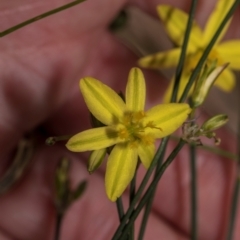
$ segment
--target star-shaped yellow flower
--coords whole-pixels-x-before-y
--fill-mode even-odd
[[[174,67],[177,65],[180,55],[188,18],[188,16],[185,12],[167,5],[160,5],[157,9],[159,15],[163,22],[168,34],[171,39],[178,47],[167,51],[158,53],[144,57],[139,61],[139,65],[143,67],[156,69],[163,68],[169,68]],[[194,21],[191,31],[184,68],[180,86],[178,97],[180,97],[187,83],[191,73],[201,57],[203,52],[215,33],[222,20],[235,0],[219,0],[214,10],[209,18],[203,31],[201,29]],[[216,82],[214,84],[223,90],[228,92],[232,90],[235,84],[235,76],[231,70],[240,70],[240,40],[233,40],[220,43],[220,42],[226,31],[230,23],[230,20],[225,27],[208,57],[208,61],[213,61],[217,60],[218,65],[229,62],[230,69],[225,69]],[[164,101],[169,103],[173,85],[173,81],[172,81],[166,93]]]
[[[139,157],[144,166],[148,169],[155,153],[155,140],[169,135],[182,125],[191,110],[188,104],[176,104],[178,103],[157,105],[144,112],[146,90],[144,77],[140,69],[134,68],[130,71],[125,94],[125,103],[117,93],[107,86],[94,78],[87,77],[80,80],[80,89],[89,110],[96,118],[107,126],[87,130],[77,134],[70,139],[66,146],[70,151],[79,152],[97,150],[106,148],[110,146],[115,145],[108,158],[105,180],[106,191],[108,197],[111,201],[115,201],[124,191],[132,179],[134,175]]]

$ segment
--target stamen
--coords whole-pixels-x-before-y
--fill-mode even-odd
[[[129,134],[127,130],[123,128],[118,131],[118,136],[122,139],[128,139],[129,138]]]
[[[154,137],[150,134],[146,134],[145,131],[146,128],[153,128],[162,131],[162,129],[158,127],[151,121],[149,122],[145,125],[142,120],[143,120],[146,115],[147,114],[143,111],[138,111],[140,112],[126,112],[122,120],[123,128],[119,129],[118,132],[118,136],[123,139],[124,139],[129,142],[130,146],[134,148],[138,146],[139,142],[143,141],[142,142],[147,145],[155,143],[154,142]]]
[[[151,121],[147,123],[146,126],[147,127],[157,129],[161,131],[163,131],[162,128],[158,127],[156,127],[156,125],[152,122],[154,121]]]

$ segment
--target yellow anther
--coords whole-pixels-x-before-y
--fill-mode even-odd
[[[162,131],[162,129],[158,127],[156,127],[153,121],[148,122],[147,125],[143,124],[143,120],[146,115],[147,114],[143,111],[138,111],[140,112],[126,112],[122,120],[122,125],[123,123],[124,127],[119,129],[118,132],[118,136],[123,139],[125,139],[129,141],[129,145],[134,148],[138,146],[139,142],[142,142],[147,145],[151,144],[155,141],[151,134],[146,134],[145,131],[146,128],[153,128],[158,129]]]
[[[118,135],[121,139],[125,139],[129,138],[129,134],[127,130],[123,128],[118,131]]]

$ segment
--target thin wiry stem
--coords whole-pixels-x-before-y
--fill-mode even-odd
[[[121,220],[124,215],[124,210],[123,206],[122,199],[120,196],[119,198],[117,198],[116,202],[118,214],[120,222],[121,222]]]
[[[202,146],[198,146],[198,148],[214,153],[222,157],[232,159],[230,160],[237,161],[237,155],[231,152],[224,150],[220,148],[215,147],[208,145],[204,145]],[[170,138],[176,141],[179,141],[180,139],[180,137],[172,135],[171,134]]]
[[[134,177],[131,182],[130,186],[129,201],[129,206],[134,198],[136,190],[136,176],[137,174],[135,173]],[[130,229],[129,233],[128,240],[134,240],[134,225],[132,225],[132,227]]]
[[[63,214],[58,212],[56,214],[56,221],[55,234],[54,238],[55,240],[59,240],[60,238],[61,225],[63,217]]]
[[[236,216],[238,205],[239,193],[240,183],[240,179],[239,172],[235,183],[235,184],[233,192],[231,208],[230,212],[230,216],[228,229],[227,240],[232,240],[233,238],[234,228],[235,226]]]
[[[197,240],[198,233],[197,222],[198,211],[197,210],[197,180],[196,161],[196,146],[192,145],[189,146],[190,156],[190,163],[191,181],[191,222],[191,239],[193,240]]]
[[[74,6],[80,3],[86,1],[84,0],[78,0],[71,2],[62,6],[49,11],[39,15],[33,18],[29,19],[28,20],[14,26],[1,32],[0,33],[0,38],[9,34],[32,23],[44,18],[48,17],[49,16],[64,10]]]
[[[175,78],[171,102],[176,102],[178,93],[179,85],[182,73],[184,66],[185,59],[187,52],[187,48],[191,31],[192,25],[194,19],[195,11],[196,13],[197,0],[192,0],[192,2],[190,10],[187,24],[186,29],[184,36],[183,44],[181,50],[181,52],[178,64],[176,70]]]
[[[238,115],[238,131],[237,150],[237,157],[238,155],[237,163],[236,178],[233,193],[231,206],[230,213],[228,231],[226,240],[231,240],[233,239],[234,227],[235,227],[236,215],[238,207],[239,194],[240,186],[240,110],[239,108]]]

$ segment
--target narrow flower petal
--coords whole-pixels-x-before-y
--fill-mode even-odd
[[[77,152],[89,151],[101,149],[111,146],[121,141],[117,136],[115,132],[110,129],[112,128],[106,127],[99,127],[101,128],[96,128],[84,131],[77,134],[70,138],[66,145],[66,146],[70,151]]]
[[[163,99],[163,103],[170,103],[173,91],[174,82],[174,78],[173,80],[172,78],[165,92],[164,93]],[[180,81],[180,84],[178,94],[177,101],[178,99],[180,94],[179,94],[182,87],[181,86],[182,81]]]
[[[232,91],[235,86],[236,82],[235,84],[236,80],[235,82],[235,77],[234,73],[230,70],[229,69],[225,69],[216,81],[214,85],[218,87],[222,90],[226,92],[228,92]]]
[[[231,40],[233,41],[228,41],[220,44],[216,46],[216,49],[219,54],[224,61],[225,62],[229,62],[230,64],[230,66],[229,67],[236,70],[240,70],[240,40]]]
[[[181,50],[180,48],[177,48],[170,50],[162,52],[161,52],[144,57],[139,60],[138,63],[141,67],[151,68],[152,69],[167,68],[174,67],[177,65],[180,55]]]
[[[138,157],[137,159],[137,150],[138,149],[127,146],[127,144],[117,144],[113,149],[108,159],[106,172],[105,179],[106,190],[108,198],[112,201],[116,201],[117,198],[120,197],[132,179],[134,175],[136,169]]]
[[[205,26],[205,27],[202,40],[204,45],[207,45],[212,38],[219,26],[223,19],[226,15],[235,0],[219,0],[216,2],[217,4],[214,10],[211,14]],[[231,20],[225,25],[225,26],[220,35],[216,43],[217,44],[222,38],[225,34],[227,30]]]
[[[142,143],[143,144],[139,144],[138,149],[138,154],[142,163],[144,166],[144,167],[148,169],[153,159],[155,152],[155,146],[156,145],[152,144],[147,145]]]
[[[149,122],[153,122],[156,127],[155,129],[151,128],[148,128],[148,131],[155,135],[156,138],[161,138],[171,134],[180,127],[187,118],[189,114],[191,111],[191,109],[188,104],[182,103],[171,103],[167,104],[164,104],[158,105],[152,108],[146,112],[146,116],[144,120],[144,121]]]
[[[126,89],[126,102],[127,110],[132,111],[143,111],[145,106],[146,91],[145,80],[142,71],[138,68],[132,68],[129,74],[128,81]]]
[[[126,108],[126,106],[124,102],[118,94],[106,85],[95,79],[90,77],[87,77],[80,80],[80,88],[87,106],[90,111],[98,120],[107,125],[114,124],[115,120],[121,117]]]
[[[161,5],[157,7],[158,13],[163,22],[168,34],[177,46],[181,46],[183,42],[185,32],[187,24],[188,18],[188,14],[187,14],[179,9],[173,7],[168,5]],[[202,32],[199,26],[194,22],[193,23],[190,36],[188,48],[189,51],[193,51],[197,48],[195,47],[201,46],[201,41],[198,41],[201,39],[202,33]]]

